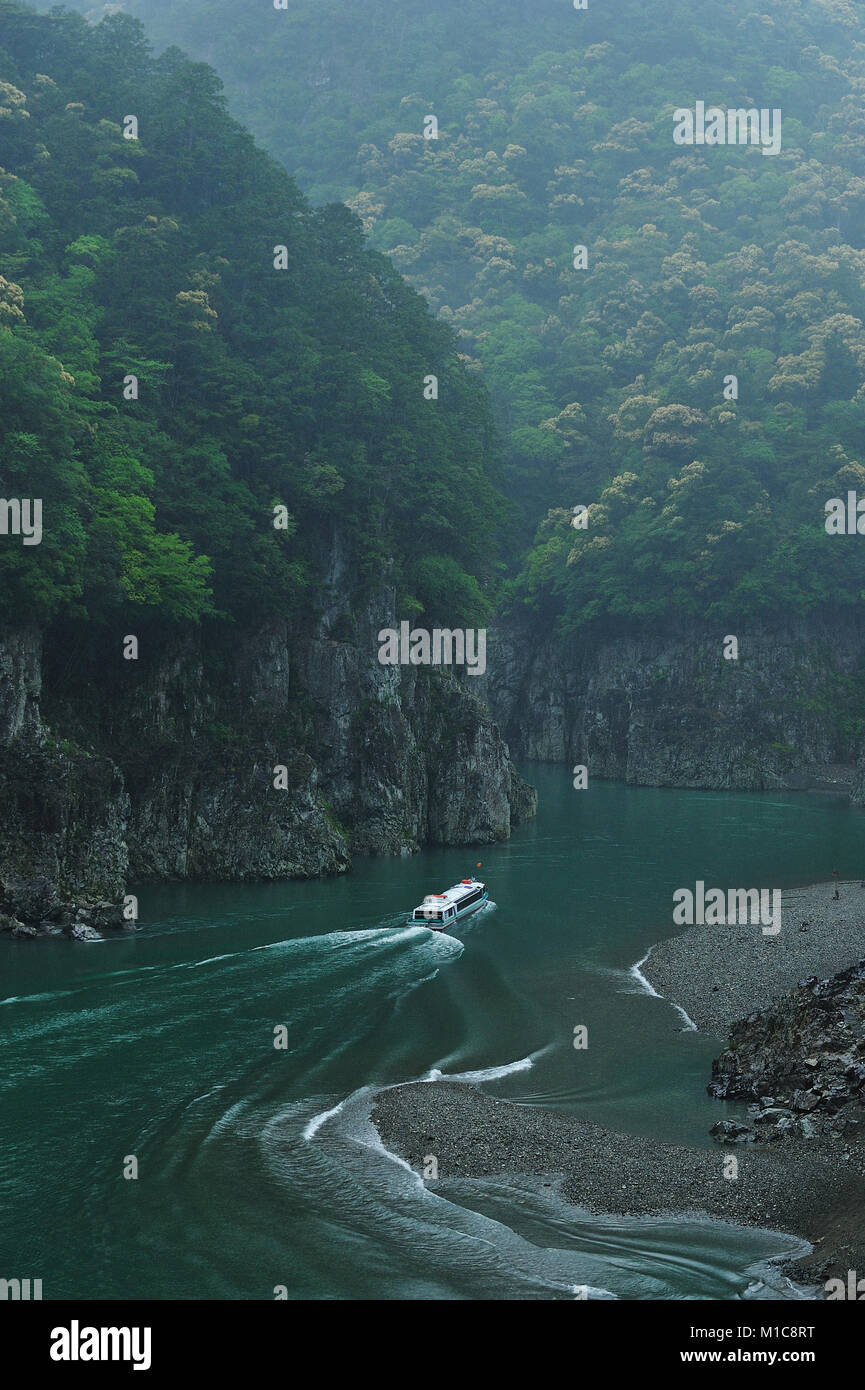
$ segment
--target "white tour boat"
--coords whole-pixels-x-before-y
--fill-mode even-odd
[[[443,893],[426,895],[422,904],[413,910],[410,920],[428,925],[432,930],[445,930],[480,907],[488,898],[484,883],[473,878],[463,880]]]

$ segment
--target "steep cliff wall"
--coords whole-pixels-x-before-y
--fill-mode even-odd
[[[121,635],[77,648],[74,667],[49,652],[44,692],[38,632],[8,632],[0,643],[0,886],[0,928],[57,928],[116,919],[125,884],[131,880],[281,878],[343,872],[354,853],[406,853],[426,844],[490,843],[534,812],[534,794],[515,773],[508,754],[588,766],[590,775],[652,785],[755,789],[814,787],[841,792],[864,804],[865,626],[849,623],[740,633],[738,661],[723,658],[723,633],[680,629],[559,644],[530,622],[503,621],[490,629],[485,677],[378,664],[377,631],[399,622],[395,594],[385,589],[356,612],[348,613],[346,563],[335,550],[321,611],[303,631],[279,624],[225,638],[206,631],[180,642],[142,633],[138,661],[123,661]],[[274,788],[274,768],[284,767],[285,789]]]
[[[499,624],[492,635],[483,692],[515,755],[587,765],[590,774],[644,784],[688,787],[759,789],[817,787],[845,792],[861,803],[865,798],[865,781],[861,767],[865,721],[865,626],[846,617],[834,626],[816,623],[782,629],[754,628],[739,632],[739,660],[723,658],[725,632],[683,627],[615,637],[558,642],[524,619]]]
[[[512,824],[534,811],[533,795],[512,771],[508,751],[486,709],[472,693],[471,681],[420,668],[378,665],[376,631],[394,622],[385,602],[353,622],[322,623],[304,635],[276,626],[239,636],[230,654],[200,648],[156,656],[142,678],[131,663],[119,675],[129,692],[110,701],[111,711],[124,710],[122,729],[115,715],[109,743],[123,768],[132,801],[128,839],[133,876],[144,878],[275,878],[342,872],[354,853],[400,854],[430,843],[487,843],[508,837]],[[274,789],[274,768],[283,767],[286,790]]]
[[[138,660],[122,659],[122,635],[68,634],[60,656],[55,643],[43,657],[38,632],[8,632],[0,640],[0,931],[68,930],[120,921],[119,903],[128,881],[193,878],[217,880],[270,879],[344,872],[353,853],[407,853],[424,844],[488,843],[508,837],[512,825],[534,813],[535,793],[516,775],[500,733],[467,677],[423,668],[381,666],[376,632],[395,623],[394,593],[384,591],[358,614],[349,615],[337,585],[322,614],[302,632],[280,624],[232,636],[207,630],[182,640],[141,632]]]
[[[37,631],[30,629],[5,634],[0,641],[0,929],[22,936],[44,931],[82,931],[96,920],[100,925],[121,924],[120,901],[129,862],[124,835],[130,805],[118,767],[108,758],[59,739],[41,722],[41,638]]]

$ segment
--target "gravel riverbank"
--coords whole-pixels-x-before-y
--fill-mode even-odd
[[[789,1265],[790,1276],[805,1284],[865,1266],[865,1179],[857,1165],[839,1163],[832,1155],[750,1147],[734,1150],[740,1169],[736,1182],[724,1177],[724,1161],[729,1149],[705,1150],[664,1144],[544,1110],[495,1099],[461,1082],[414,1083],[385,1091],[378,1097],[372,1117],[386,1146],[404,1157],[419,1173],[428,1154],[436,1155],[440,1179],[490,1176],[511,1173],[562,1177],[561,1193],[568,1201],[594,1212],[629,1215],[705,1213],[731,1222],[803,1236],[815,1246],[814,1252]]]
[[[518,1173],[562,1178],[561,1194],[576,1205],[597,1212],[622,1215],[705,1213],[717,1218],[805,1237],[815,1247],[812,1253],[792,1262],[787,1270],[796,1281],[822,1284],[828,1277],[846,1278],[849,1269],[865,1269],[865,1141],[849,1137],[841,1147],[823,1144],[720,1146],[715,1150],[663,1144],[541,1109],[495,1099],[461,1082],[406,1084],[379,1095],[372,1116],[385,1144],[421,1172],[426,1155],[435,1154],[441,1179]],[[685,1011],[699,1029],[726,1039],[731,1024],[789,991],[806,975],[831,976],[865,956],[865,889],[857,881],[840,884],[837,902],[832,882],[783,892],[780,933],[765,937],[759,926],[693,927],[653,948],[641,969],[654,990]],[[724,1161],[734,1151],[740,1169],[737,1181],[724,1178]]]
[[[831,976],[865,956],[865,888],[857,881],[839,883],[839,899],[835,902],[833,882],[782,891],[780,929],[776,936],[764,935],[759,925],[694,926],[654,946],[639,969],[657,993],[683,1009],[699,1029],[725,1039],[731,1024],[793,989],[801,979],[815,974],[819,978]]]

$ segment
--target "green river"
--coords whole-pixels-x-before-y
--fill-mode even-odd
[[[620,1298],[796,1297],[796,1291],[763,1262],[797,1244],[791,1237],[694,1220],[599,1218],[570,1208],[508,1180],[457,1183],[432,1191],[380,1142],[367,1117],[377,1088],[441,1074],[469,1079],[493,1094],[671,1141],[709,1145],[708,1128],[725,1111],[704,1092],[719,1042],[690,1031],[671,1003],[648,994],[631,968],[655,941],[672,933],[672,892],[699,879],[711,884],[776,887],[862,874],[862,812],[819,796],[673,791],[600,783],[576,792],[567,768],[523,767],[541,793],[538,817],[497,847],[432,849],[403,859],[358,859],[351,874],[338,879],[251,885],[191,884],[139,887],[140,931],[95,943],[0,940],[0,1277],[42,1278],[44,1299],[272,1299],[279,1288],[291,1299],[572,1299],[575,1284]],[[406,913],[423,897],[474,871],[479,860],[492,901],[450,936],[406,924]],[[589,1049],[574,1050],[574,1027],[588,1025]],[[279,1027],[287,1029],[287,1049],[273,1046]]]

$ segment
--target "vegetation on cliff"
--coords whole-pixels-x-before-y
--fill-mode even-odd
[[[400,1],[293,0],[286,11],[225,1],[128,0],[160,40],[181,43],[218,66],[234,110],[299,179],[313,200],[343,198],[360,214],[371,239],[459,332],[463,351],[481,365],[506,443],[507,490],[523,505],[525,542],[550,508],[516,586],[516,597],[575,628],[593,619],[651,621],[682,613],[720,621],[861,605],[865,555],[856,541],[824,534],[824,502],[865,486],[862,445],[865,428],[865,23],[860,7],[841,0],[732,0],[723,6],[608,0],[578,12],[565,0]],[[698,102],[782,111],[781,153],[767,158],[759,147],[683,147],[673,143],[673,111]],[[568,524],[576,505],[590,507],[586,531]],[[587,247],[587,269],[574,269],[574,246]],[[438,118],[438,139],[423,138],[429,114]],[[738,376],[738,400],[723,395],[727,377]]]
[[[432,609],[457,624],[485,617],[505,508],[494,484],[490,418],[483,391],[459,357],[453,332],[432,314],[384,256],[366,246],[360,219],[339,204],[313,211],[290,178],[227,113],[217,76],[174,49],[154,59],[138,20],[114,13],[93,28],[72,11],[41,15],[13,3],[0,3],[0,488],[6,499],[42,499],[42,543],[5,535],[0,546],[0,603],[6,622],[132,619],[184,625],[209,617],[239,623],[314,607],[324,581],[322,559],[337,528],[358,586],[394,582],[408,613]],[[423,382],[431,373],[439,378],[439,400],[426,399]],[[287,269],[275,269],[281,245]]]

